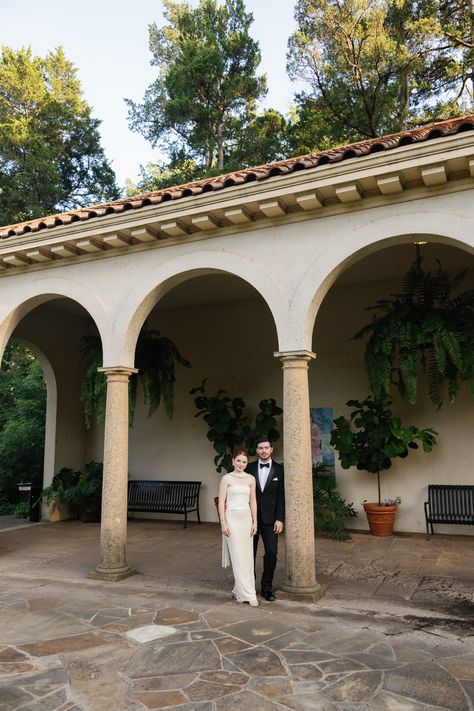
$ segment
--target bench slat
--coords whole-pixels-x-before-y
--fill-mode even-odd
[[[427,538],[429,538],[429,525],[431,528],[431,532],[433,535],[433,523],[474,525],[474,485],[428,485],[428,500],[425,504],[425,514]]]
[[[199,524],[200,523],[199,508],[199,493],[201,485],[200,481],[140,480],[129,480],[128,485],[128,512],[170,513],[184,514],[185,518],[184,528],[187,526],[187,514],[196,510]]]

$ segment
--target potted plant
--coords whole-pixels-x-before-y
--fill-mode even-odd
[[[78,512],[80,520],[86,522],[100,521],[102,492],[102,483],[103,467],[102,463],[89,462],[79,474],[77,481],[66,493],[67,500],[75,507]]]
[[[139,381],[141,382],[144,404],[148,406],[148,416],[153,415],[163,402],[165,411],[169,418],[173,416],[174,384],[176,380],[176,363],[188,368],[192,365],[180,353],[171,339],[161,336],[159,330],[143,328],[138,336],[135,354],[135,364],[138,372],[131,375],[129,383],[129,421],[133,423]],[[86,426],[90,428],[95,412],[98,423],[105,420],[106,381],[99,369],[103,363],[101,339],[97,336],[88,336],[81,339],[81,349],[84,361],[85,370],[81,388],[81,399],[83,403]]]
[[[317,532],[327,533],[331,539],[342,541],[351,539],[345,525],[346,520],[358,516],[352,503],[348,503],[339,493],[334,475],[328,472],[328,468],[323,464],[315,464],[312,468],[313,490],[313,504],[315,528]]]
[[[41,492],[41,497],[49,504],[53,503],[61,508],[65,502],[70,509],[74,517],[84,521],[96,521],[100,520],[102,488],[102,474],[103,464],[91,462],[85,465],[83,471],[77,471],[67,468],[61,469],[54,477],[52,483]]]
[[[366,309],[375,311],[374,319],[355,334],[356,339],[369,337],[365,349],[365,362],[371,388],[376,399],[387,397],[392,386],[396,387],[402,398],[412,404],[416,403],[421,371],[425,373],[429,397],[439,410],[442,406],[446,388],[449,401],[453,401],[458,394],[462,382],[466,383],[474,399],[474,289],[459,293],[459,289],[467,273],[467,268],[452,278],[442,268],[439,261],[435,272],[425,271],[417,244],[417,258],[403,278],[403,286],[400,292],[378,301]]]
[[[338,452],[341,466],[345,469],[355,466],[359,470],[371,472],[377,475],[378,502],[363,502],[372,535],[392,535],[394,522],[400,499],[383,500],[381,496],[380,473],[389,469],[394,458],[406,458],[410,449],[417,449],[420,442],[425,452],[430,452],[436,443],[437,432],[430,428],[420,429],[412,425],[403,427],[400,418],[394,416],[390,408],[391,402],[386,396],[376,400],[369,396],[364,401],[350,400],[345,404],[353,409],[348,419],[342,416],[334,420],[335,427],[331,434],[331,443]]]
[[[255,443],[260,436],[269,437],[270,441],[275,442],[280,438],[276,416],[282,415],[282,410],[273,398],[261,400],[258,405],[259,411],[255,417],[254,425],[250,426],[247,422],[249,418],[245,401],[239,397],[228,397],[225,390],[219,390],[215,396],[208,395],[206,389],[206,378],[201,385],[192,389],[189,394],[198,396],[193,400],[198,411],[194,417],[202,417],[207,424],[208,428],[207,438],[213,443],[214,449],[217,453],[213,460],[218,473],[224,470],[228,472],[232,470],[232,453],[236,446],[243,444],[251,456],[256,452]]]

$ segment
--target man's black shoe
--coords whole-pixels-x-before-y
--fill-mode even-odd
[[[265,600],[270,602],[275,600],[276,599],[272,591],[262,591],[262,596]]]

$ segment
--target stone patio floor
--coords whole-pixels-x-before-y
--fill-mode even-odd
[[[232,576],[220,568],[220,534],[216,524],[193,525],[184,530],[179,522],[133,521],[129,524],[128,561],[140,574],[117,583],[94,582],[86,577],[98,562],[99,525],[70,522],[23,525],[2,519],[0,526],[0,711],[141,711],[173,708],[182,711],[282,711],[290,709],[329,711],[420,711],[430,709],[474,711],[474,537],[462,536],[436,536],[428,542],[420,535],[379,539],[360,533],[343,543],[317,537],[317,574],[327,593],[316,605],[276,600],[254,608],[231,601]],[[283,581],[284,546],[282,541],[276,586]]]

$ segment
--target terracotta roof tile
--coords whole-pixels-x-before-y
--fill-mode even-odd
[[[332,164],[412,144],[460,133],[474,129],[474,113],[460,118],[448,120],[390,135],[385,136],[306,155],[295,157],[218,176],[129,197],[97,205],[3,227],[0,227],[0,240],[12,237],[70,224],[75,221],[84,221],[110,214],[115,214],[186,197],[190,197],[248,183],[328,164]]]

